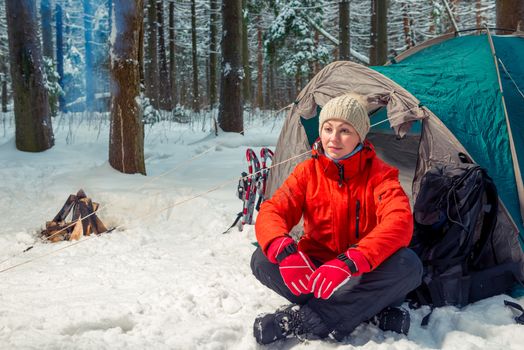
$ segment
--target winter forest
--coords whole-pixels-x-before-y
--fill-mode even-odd
[[[524,0],[33,0],[0,0],[0,349],[261,349],[253,337],[253,322],[258,314],[272,312],[287,301],[255,280],[249,264],[257,243],[254,225],[232,222],[241,216],[246,197],[238,193],[247,176],[246,150],[274,150],[286,116],[286,109],[319,70],[336,61],[352,61],[365,66],[385,66],[407,50],[443,34],[474,33],[487,28],[494,34],[510,34],[524,24]],[[503,305],[508,295],[498,295],[460,308],[448,306],[431,310],[429,305],[410,311],[411,329],[407,335],[382,330],[364,321],[343,342],[295,339],[266,347],[282,349],[352,349],[381,350],[466,349],[523,349],[524,334],[512,311]],[[84,213],[72,217],[72,225],[45,237],[44,233],[67,198],[81,189],[91,198],[90,232],[105,234],[85,234]],[[400,169],[400,183],[410,193],[414,169],[411,163]],[[432,314],[427,327],[421,325],[427,314]],[[79,226],[84,235],[73,238]],[[512,300],[522,304],[524,299],[517,296]]]
[[[123,162],[116,148],[110,151],[110,163],[121,171],[146,173],[141,154],[142,149],[139,130],[143,125],[165,120],[189,121],[202,111],[214,111],[209,115],[216,127],[226,131],[243,132],[243,113],[259,110],[278,110],[291,102],[306,83],[325,65],[336,60],[351,60],[367,65],[381,65],[410,47],[444,33],[484,27],[512,27],[514,18],[503,15],[522,5],[519,1],[439,1],[377,1],[373,0],[335,1],[189,1],[26,0],[20,1],[2,1],[6,5],[0,7],[1,46],[0,53],[3,123],[12,122],[13,112],[17,127],[16,145],[20,150],[41,151],[53,145],[52,124],[58,114],[80,112],[88,114],[95,112],[110,112],[114,123],[111,144],[118,145],[119,119],[125,120],[122,132],[137,134],[124,145],[133,156]],[[116,163],[128,163],[125,170]],[[21,79],[31,79],[24,84]]]

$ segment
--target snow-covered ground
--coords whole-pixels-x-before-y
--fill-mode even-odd
[[[0,130],[0,301],[0,349],[259,349],[252,335],[253,320],[257,314],[271,311],[287,302],[257,282],[251,273],[249,263],[255,238],[252,225],[241,232],[233,229],[227,234],[221,234],[232,222],[242,206],[235,193],[240,172],[246,170],[245,149],[250,146],[257,151],[265,145],[274,149],[282,121],[254,116],[246,122],[245,135],[222,134],[217,137],[197,124],[159,123],[145,128],[145,153],[148,176],[120,174],[108,165],[108,123],[99,116],[81,122],[67,115],[54,120],[56,145],[46,152],[32,154],[17,151],[14,144],[14,128],[11,122],[2,123]],[[361,324],[345,343],[291,340],[274,344],[267,348],[288,349],[453,349],[524,349],[524,330],[514,323],[512,310],[503,307],[504,296],[497,296],[471,305],[461,310],[450,307],[435,310],[427,327],[420,327],[420,321],[429,309],[411,310],[412,326],[408,337],[382,331],[371,325]],[[75,193],[81,188],[102,207],[99,216],[107,226],[118,226],[112,233],[84,239],[73,245],[69,242],[46,244],[39,240],[37,233],[58,211],[69,194]]]

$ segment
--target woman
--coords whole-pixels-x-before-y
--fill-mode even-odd
[[[371,143],[365,139],[370,127],[369,120],[362,98],[354,94],[344,94],[327,102],[319,114],[319,127],[320,139],[313,145],[312,158],[300,163],[273,196],[262,204],[255,227],[259,247],[252,256],[251,267],[257,279],[294,304],[272,313],[258,316],[254,324],[254,334],[258,343],[265,344],[291,336],[321,338],[328,336],[341,340],[348,335],[362,322],[373,318],[381,329],[407,334],[409,327],[409,313],[404,309],[395,307],[402,303],[407,293],[420,284],[422,265],[416,254],[407,248],[412,236],[413,222],[409,201],[398,180],[398,170],[378,158]],[[297,243],[288,234],[299,221],[304,218],[304,234]]]

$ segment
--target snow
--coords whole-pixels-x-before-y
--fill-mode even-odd
[[[228,76],[232,69],[230,64],[229,62],[225,62],[223,65],[224,68],[223,69],[224,73],[223,74],[224,76]]]
[[[81,121],[73,114],[64,116],[69,122],[54,122],[56,146],[42,153],[26,153],[15,150],[13,122],[1,127],[8,131],[0,136],[0,271],[0,349],[67,348],[84,349],[259,349],[252,335],[253,320],[259,313],[270,312],[287,302],[257,282],[251,273],[249,265],[255,239],[253,227],[248,225],[241,233],[234,228],[227,234],[221,234],[232,222],[242,207],[235,193],[240,172],[246,170],[245,149],[252,146],[257,153],[263,145],[274,149],[282,121],[254,116],[245,122],[245,135],[222,133],[216,138],[208,127],[197,122],[182,124],[163,122],[145,126],[145,157],[148,176],[120,174],[107,163],[109,124],[103,116]],[[412,326],[408,337],[382,331],[371,325],[362,323],[344,343],[314,340],[303,343],[295,339],[274,344],[267,348],[290,349],[362,349],[371,350],[394,349],[524,349],[524,335],[521,327],[515,324],[512,311],[503,306],[504,296],[497,296],[473,304],[461,310],[451,307],[435,309],[427,328],[421,327],[420,322],[430,309],[411,310]],[[81,188],[101,206],[99,216],[107,226],[118,226],[114,232],[82,239],[76,243],[65,242],[46,244],[38,239],[37,233],[59,210],[69,194],[75,193]]]

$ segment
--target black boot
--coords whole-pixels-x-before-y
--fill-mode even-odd
[[[410,316],[409,311],[401,307],[387,307],[377,314],[370,322],[374,324],[384,331],[392,331],[401,334],[407,335],[410,327]]]
[[[275,313],[261,315],[256,318],[254,324],[254,335],[258,343],[263,344],[268,344],[278,340],[294,336],[301,338],[306,338],[310,339],[326,337],[330,333],[327,327],[316,313],[306,306],[291,305],[282,309],[278,309]]]

